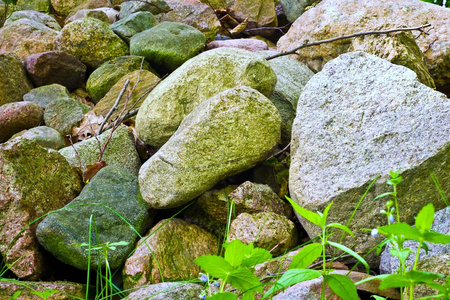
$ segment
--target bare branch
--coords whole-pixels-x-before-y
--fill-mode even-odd
[[[421,26],[408,28],[401,28],[379,31],[369,31],[361,32],[353,34],[345,35],[337,37],[318,41],[310,43],[309,44],[309,40],[305,40],[303,44],[291,50],[274,55],[267,57],[266,56],[266,60],[270,60],[279,57],[291,54],[296,54],[296,51],[300,49],[317,45],[333,42],[338,40],[351,38],[359,36],[371,35],[382,34],[386,34],[394,32],[407,31],[417,30],[422,31],[423,28],[430,27],[432,24],[426,24]]]

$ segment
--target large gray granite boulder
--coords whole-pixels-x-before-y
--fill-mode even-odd
[[[291,196],[299,205],[313,211],[322,211],[330,202],[334,202],[329,215],[329,222],[347,223],[357,203],[377,174],[381,175],[363,201],[350,226],[356,237],[343,239],[348,246],[355,246],[356,251],[366,252],[381,240],[372,238],[359,228],[374,228],[387,222],[379,212],[384,208],[385,198],[373,199],[378,195],[393,189],[386,184],[390,170],[396,171],[400,168],[403,181],[397,188],[402,222],[414,223],[414,217],[425,203],[432,202],[437,210],[445,207],[430,177],[430,171],[435,173],[446,193],[450,192],[450,124],[448,120],[450,101],[442,94],[418,82],[416,73],[404,67],[392,64],[375,56],[362,52],[351,52],[340,56],[329,63],[307,83],[299,99],[293,130],[289,184]],[[300,217],[301,223],[311,237],[321,234],[321,229]]]
[[[127,127],[121,126],[113,133],[101,159],[106,162],[107,165],[121,167],[136,175],[138,172],[141,165],[140,159],[135,147],[133,134],[129,131]],[[86,165],[97,162],[100,155],[99,142],[102,148],[108,138],[112,130],[107,130],[96,138],[92,138],[89,139],[64,148],[58,151],[68,160],[69,164],[76,167],[80,167],[80,160],[82,170],[86,170]]]
[[[82,19],[77,20],[66,25],[55,38],[55,46],[56,50],[63,51],[73,55],[86,65],[91,70],[95,69],[105,62],[114,58],[130,54],[127,44],[109,28],[107,24],[97,19],[87,17]]]
[[[28,19],[35,22],[40,23],[51,29],[53,29],[57,31],[61,31],[61,27],[55,19],[47,14],[38,11],[30,10],[21,10],[19,11],[14,12],[5,20],[5,25],[7,25],[17,20],[22,19]]]
[[[156,147],[161,147],[174,133],[183,119],[202,102],[223,91],[241,85],[245,85],[257,90],[267,97],[271,96],[276,83],[276,75],[266,60],[259,55],[242,49],[224,48],[217,48],[203,53],[189,60],[170,75],[153,90],[144,101],[136,118],[136,130],[140,138],[146,143]]]
[[[280,52],[290,50],[301,45],[306,41],[312,42],[364,31],[381,30],[408,27],[416,27],[428,23],[432,24],[433,30],[419,36],[417,31],[412,33],[417,36],[416,41],[419,47],[424,53],[429,71],[438,89],[448,95],[450,94],[450,71],[449,64],[450,48],[447,43],[450,38],[450,29],[448,22],[450,15],[450,10],[444,7],[416,0],[393,1],[389,0],[370,1],[356,0],[323,0],[319,4],[302,14],[293,24],[286,35],[279,40],[277,47]],[[297,51],[300,55],[295,57],[306,63],[315,71],[321,70],[324,64],[339,55],[349,51],[351,39],[343,39],[331,43],[327,43]]]
[[[183,300],[191,300],[198,299],[200,294],[205,288],[201,285],[193,283],[175,282],[162,282],[160,283],[154,284],[139,288],[133,291],[127,296],[122,300],[139,300],[143,299],[162,300],[172,299]]]
[[[98,250],[91,250],[89,259],[88,247],[79,244],[89,243],[89,229],[92,225],[91,238],[92,248],[111,243],[126,242],[127,244],[108,249],[108,261],[110,268],[114,269],[118,267],[126,260],[128,255],[132,250],[139,233],[144,234],[153,220],[147,209],[147,204],[140,195],[137,177],[121,167],[108,166],[101,169],[82,190],[79,196],[72,201],[65,207],[47,216],[38,226],[36,230],[36,235],[40,244],[57,258],[63,262],[83,270],[96,269],[104,251]],[[104,260],[101,266],[105,266]],[[90,258],[90,265],[87,264]]]
[[[27,77],[21,61],[19,57],[12,53],[0,54],[0,105],[13,102],[22,101],[24,94],[28,93],[33,87],[30,81]]]
[[[81,190],[82,186],[81,176],[77,173],[57,151],[43,148],[34,141],[21,138],[0,145],[0,197],[2,205],[0,207],[0,251],[5,263],[16,276],[30,280],[40,279],[48,269],[48,264],[36,238],[35,232],[38,222],[31,223],[36,219],[51,211],[59,209],[76,197]]]
[[[171,138],[159,151],[143,164],[139,172],[139,180],[143,197],[153,208],[169,208],[179,206],[193,199],[211,188],[219,181],[248,169],[268,158],[280,140],[280,127],[281,121],[278,111],[266,97],[257,91],[248,87],[240,87],[227,90],[202,103],[183,120],[178,129]]]

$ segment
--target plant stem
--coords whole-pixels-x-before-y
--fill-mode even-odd
[[[397,223],[400,223],[399,210],[397,198],[397,184],[394,184],[393,186],[394,192],[393,196],[395,205],[396,215],[397,219]]]

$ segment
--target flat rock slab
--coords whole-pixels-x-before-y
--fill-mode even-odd
[[[131,289],[150,284],[160,283],[164,281],[183,281],[198,278],[198,274],[202,269],[193,261],[199,257],[205,255],[214,255],[217,251],[217,238],[213,235],[197,226],[180,219],[173,218],[169,220],[161,220],[138,242],[136,250],[127,260],[123,272],[124,289]]]
[[[203,53],[189,60],[170,75],[154,89],[144,101],[136,118],[136,130],[140,138],[146,143],[156,147],[161,147],[174,133],[184,118],[201,103],[215,95],[226,90],[240,85],[244,85],[257,90],[267,97],[271,96],[276,83],[276,75],[266,60],[259,55],[242,49],[226,48],[218,48]]]
[[[290,50],[301,45],[306,41],[312,42],[364,31],[381,30],[408,27],[415,27],[429,23],[434,27],[428,34],[418,35],[416,42],[424,53],[431,76],[434,80],[438,90],[450,95],[450,70],[449,72],[450,49],[448,42],[450,38],[450,28],[448,24],[450,16],[450,10],[435,4],[413,0],[393,1],[389,0],[369,1],[339,0],[323,0],[318,5],[302,14],[293,24],[286,35],[281,38],[277,44],[278,51],[282,52]],[[299,55],[295,57],[307,63],[310,68],[316,71],[321,70],[324,64],[339,55],[348,51],[352,40],[344,39],[331,43],[327,43],[297,51]]]
[[[77,196],[81,189],[81,177],[72,169],[64,158],[56,151],[43,148],[34,141],[26,139],[18,139],[0,145],[0,205],[0,251],[11,271],[19,277],[34,280],[40,279],[45,272],[46,264],[35,235],[37,222],[27,228],[27,226],[36,219],[51,211],[61,208]],[[13,239],[18,236],[17,240],[12,244]]]
[[[402,182],[398,187],[398,193],[401,222],[414,223],[414,217],[425,203],[432,202],[437,210],[444,206],[428,173],[432,171],[441,182],[445,193],[450,192],[450,124],[448,120],[450,101],[442,94],[433,90],[419,82],[415,73],[407,68],[392,64],[375,56],[362,52],[351,52],[340,56],[329,63],[307,83],[299,99],[296,118],[294,122],[289,183],[291,197],[301,206],[313,211],[322,211],[330,202],[334,203],[330,212],[329,222],[347,223],[357,203],[377,174],[382,175],[368,193],[349,226],[357,237],[346,240],[348,246],[356,245],[354,250],[365,252],[380,241],[359,228],[374,228],[385,223],[385,218],[378,213],[385,208],[386,198],[373,199],[378,195],[393,189],[386,184],[390,171],[401,169]],[[300,218],[302,224],[310,236],[314,237],[321,233],[318,227]]]
[[[100,170],[83,189],[79,196],[72,201],[63,209],[49,215],[39,224],[36,230],[36,234],[40,244],[62,262],[83,270],[88,270],[88,251],[86,246],[79,246],[83,243],[89,244],[89,230],[91,216],[92,220],[91,243],[93,247],[109,243],[125,242],[129,244],[118,246],[114,249],[108,249],[108,261],[111,269],[119,267],[126,259],[128,255],[133,249],[135,241],[138,236],[136,231],[143,235],[153,221],[147,210],[147,204],[139,194],[139,188],[136,177],[124,169],[118,167],[108,166]],[[97,269],[99,258],[104,258],[97,250],[91,250],[90,269]],[[98,205],[90,205],[94,203]]]
[[[257,91],[248,87],[238,87],[223,92],[202,103],[184,119],[180,126],[173,136],[159,151],[143,164],[139,172],[139,180],[142,194],[145,200],[154,208],[169,208],[176,207],[188,202],[211,188],[219,181],[248,169],[267,158],[276,146],[280,139],[280,129],[281,119],[278,112],[269,99]]]
[[[120,127],[113,133],[109,143],[107,146],[102,158],[106,163],[108,165],[125,168],[133,174],[137,174],[141,165],[140,159],[133,142],[133,135],[125,126]],[[86,170],[86,165],[97,162],[100,152],[98,140],[103,147],[110,134],[110,129],[97,137],[98,141],[93,137],[87,140],[74,144],[74,146],[69,146],[59,150],[60,152],[72,166],[79,167],[81,162],[82,171]]]

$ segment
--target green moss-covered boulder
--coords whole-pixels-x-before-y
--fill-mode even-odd
[[[188,61],[171,74],[152,91],[143,103],[136,119],[136,129],[140,138],[148,144],[159,148],[170,138],[186,115],[201,103],[213,96],[225,90],[241,85],[248,86],[257,90],[267,97],[271,96],[276,83],[276,75],[266,60],[259,55],[242,49],[226,48],[218,48],[203,53]]]
[[[133,13],[141,11],[146,11],[150,12],[154,15],[158,15],[158,14],[170,11],[171,9],[164,0],[148,0],[146,1],[125,1],[121,4],[120,15],[119,14],[120,19],[124,19]]]
[[[214,255],[217,251],[217,237],[195,225],[180,219],[173,218],[169,220],[162,220],[158,223],[138,242],[136,251],[127,259],[123,272],[124,289],[132,289],[145,285],[159,283],[165,281],[182,281],[197,278],[201,268],[193,261],[197,258],[204,255]]]
[[[118,96],[123,88],[123,82],[129,79],[129,86],[135,87],[133,92],[128,100],[125,112],[129,110],[139,108],[143,102],[138,100],[145,96],[160,80],[155,74],[146,70],[136,70],[122,77],[95,106],[93,110],[97,116],[101,116],[106,117],[106,116],[113,106]],[[110,115],[109,121],[114,120],[122,111],[125,105],[125,96],[119,103],[116,110]]]
[[[46,126],[58,130],[61,134],[66,135],[71,133],[72,127],[76,126],[80,123],[83,118],[84,114],[91,110],[91,107],[83,104],[72,98],[67,97],[65,98],[59,98],[51,102],[46,108],[44,114],[44,118]]]
[[[0,106],[4,104],[14,102],[21,101],[24,95],[30,91],[33,87],[26,75],[26,72],[19,57],[12,53],[7,53],[5,54],[0,54]]]
[[[107,243],[114,247],[114,243],[124,242],[124,245],[116,245],[115,249],[109,248],[107,258],[110,268],[114,269],[120,266],[125,260],[134,247],[135,240],[138,236],[136,232],[143,234],[149,227],[152,219],[147,210],[147,204],[140,195],[137,177],[122,168],[111,166],[107,166],[99,171],[83,189],[79,196],[72,201],[63,209],[46,217],[39,225],[35,231],[40,244],[60,260],[65,263],[87,271],[89,258],[86,246],[79,246],[83,243],[91,243],[93,247],[101,247]],[[104,258],[99,250],[91,250],[90,263],[90,269],[97,269],[99,259]],[[92,229],[91,234],[91,239],[89,242],[89,230],[90,224]],[[102,265],[106,265],[104,259]],[[96,205],[89,205],[96,202]]]
[[[66,87],[58,84],[51,84],[32,89],[32,90],[23,96],[23,100],[36,103],[45,109],[47,105],[57,99],[70,97],[70,94]]]
[[[200,52],[203,48],[206,42],[205,35],[195,28],[185,24],[174,22],[164,22],[133,36],[130,41],[130,54],[144,56],[158,71],[167,72],[172,72],[186,61]]]
[[[61,27],[55,19],[47,14],[38,11],[30,10],[21,10],[13,13],[9,16],[5,23],[5,25],[7,25],[17,20],[22,19],[28,19],[35,22],[40,23],[48,27],[57,31],[61,31]]]
[[[123,56],[111,60],[103,64],[90,75],[87,81],[86,88],[94,103],[97,103],[121,77],[133,71],[138,70],[141,68],[148,71],[153,71],[147,61],[143,60],[143,56]]]
[[[85,0],[50,0],[50,1],[55,12],[55,13],[63,18],[67,16],[72,9],[85,2],[87,1]]]
[[[30,129],[22,131],[12,136],[10,140],[16,138],[20,137],[36,141],[40,146],[57,150],[64,147],[65,145],[64,139],[61,133],[54,129],[46,126],[39,126]]]
[[[118,21],[109,26],[109,27],[129,45],[131,37],[138,33],[148,29],[154,27],[158,22],[155,17],[151,12],[145,11],[140,11],[142,12],[137,12],[130,15],[125,18]]]
[[[56,50],[63,51],[75,56],[88,66],[92,70],[98,68],[101,64],[114,58],[129,54],[128,45],[110,29],[107,24],[97,19],[87,17],[82,19],[77,20],[66,25],[56,37],[55,42]]]
[[[248,87],[238,87],[223,92],[202,103],[184,119],[179,128],[171,138],[157,153],[144,163],[139,172],[139,180],[143,197],[153,208],[167,208],[176,207],[188,202],[211,188],[219,181],[250,168],[268,157],[279,142],[281,121],[278,111],[268,98],[257,91]]]
[[[124,168],[133,174],[137,174],[141,164],[138,154],[134,145],[134,139],[133,134],[129,131],[127,127],[119,127],[113,134],[107,146],[102,158],[107,163],[105,164]],[[72,146],[66,147],[58,151],[67,159],[67,160],[72,166],[79,167],[81,162],[81,168],[86,171],[86,165],[97,162],[100,155],[100,151],[97,140],[95,138],[91,138],[75,144]],[[110,130],[108,130],[97,137],[102,147],[110,135]]]
[[[40,279],[47,270],[48,264],[39,246],[35,233],[37,223],[28,226],[36,219],[51,211],[59,209],[75,198],[81,190],[82,186],[81,178],[60,154],[56,151],[41,147],[35,141],[21,138],[0,145],[0,198],[2,202],[0,209],[0,252],[9,268],[16,276],[30,280]],[[19,235],[22,229],[23,233]]]

